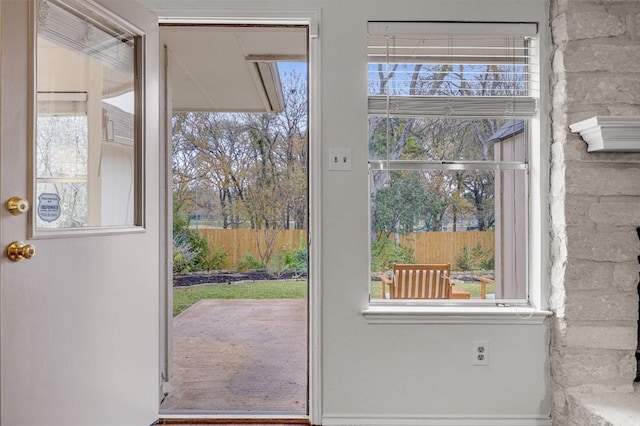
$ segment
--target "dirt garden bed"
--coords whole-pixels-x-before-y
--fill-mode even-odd
[[[252,270],[247,272],[227,271],[222,271],[198,272],[183,274],[174,274],[173,281],[174,287],[179,287],[203,284],[228,284],[240,282],[246,282],[270,280],[282,280],[305,279],[306,275],[295,272],[287,272],[275,275],[265,270]]]

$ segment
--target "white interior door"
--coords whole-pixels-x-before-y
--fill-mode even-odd
[[[158,417],[160,300],[160,218],[158,33],[156,17],[132,1],[112,0],[70,0],[61,5],[52,0],[1,0],[1,125],[0,178],[1,206],[0,240],[3,252],[0,263],[0,425],[151,425]],[[43,175],[39,169],[43,160],[42,146],[35,147],[37,136],[49,118],[67,115],[66,105],[72,105],[76,114],[87,117],[87,170],[75,174]],[[66,66],[79,57],[77,67],[84,67],[89,87],[70,91],[46,69],[44,56],[34,55],[33,39],[43,47],[70,47],[57,36],[40,38],[33,26],[40,25],[44,31],[64,32],[83,19],[53,23],[60,9],[73,15],[92,12],[80,34],[81,53],[64,57],[62,52],[51,56]],[[141,101],[134,103],[133,125],[123,125],[129,118],[114,118],[121,112],[104,103],[105,98],[131,89],[117,71],[130,55],[135,85]],[[79,224],[69,216],[67,226],[57,226],[64,203],[62,185],[86,187],[84,222]],[[16,262],[9,259],[5,248],[16,240],[35,246],[35,256]],[[12,215],[5,206],[6,201],[15,195],[29,201],[32,207],[28,213]],[[69,130],[69,125],[49,132],[58,136]],[[50,164],[66,163],[67,159],[51,158]],[[34,77],[31,64],[35,62],[41,73]],[[57,80],[55,89],[46,86],[50,80]],[[103,32],[108,35],[103,41],[98,38]],[[114,35],[123,27],[125,35]],[[116,46],[104,47],[116,39]]]

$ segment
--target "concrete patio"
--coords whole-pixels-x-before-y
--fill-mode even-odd
[[[291,415],[305,415],[307,410],[307,299],[290,299],[238,300],[206,299],[198,302],[173,319],[173,365],[172,376],[165,388],[167,395],[161,405],[161,411],[165,414],[221,413],[277,413]]]

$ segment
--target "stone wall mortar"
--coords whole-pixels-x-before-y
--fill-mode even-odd
[[[551,0],[551,30],[554,48],[551,77],[552,87],[551,113],[552,123],[551,159],[550,172],[550,196],[551,242],[550,307],[554,313],[551,323],[550,373],[551,377],[551,417],[554,425],[566,425],[569,413],[566,390],[567,386],[565,377],[559,373],[564,359],[558,349],[564,339],[564,330],[566,330],[565,309],[566,293],[565,286],[567,269],[570,265],[567,258],[566,213],[564,208],[566,195],[565,184],[566,163],[564,156],[568,135],[566,131],[567,121],[567,107],[566,71],[564,63],[564,52],[568,41],[566,13],[567,0]]]

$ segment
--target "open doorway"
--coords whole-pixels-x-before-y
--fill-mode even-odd
[[[166,414],[218,413],[222,414],[307,416],[308,412],[308,141],[307,26],[290,25],[166,25],[161,28],[161,40],[169,48],[171,96],[173,230],[172,234],[173,256],[173,321],[169,321],[168,368],[161,411]]]

